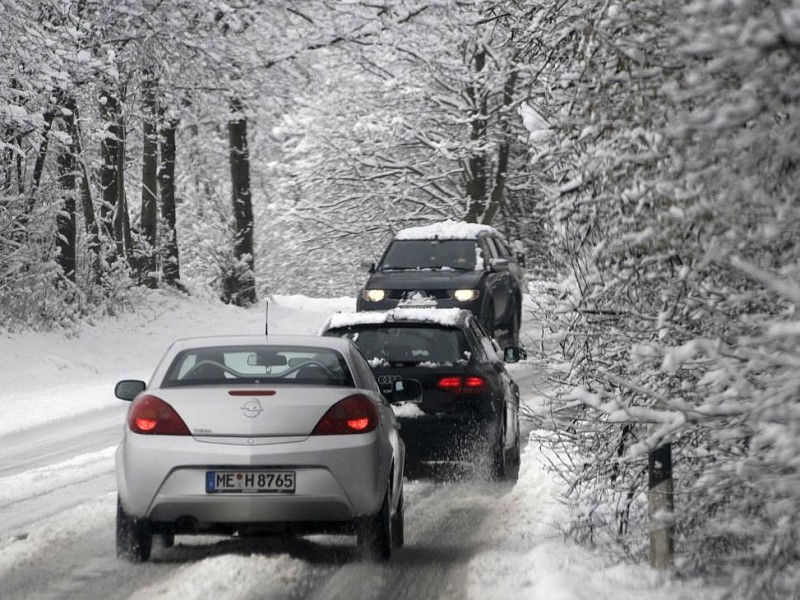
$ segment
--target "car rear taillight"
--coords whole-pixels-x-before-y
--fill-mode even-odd
[[[161,435],[191,435],[187,426],[171,405],[155,396],[145,395],[134,400],[129,410],[128,417],[128,425],[131,431],[138,434]]]
[[[444,391],[454,394],[478,394],[483,393],[486,389],[486,383],[485,379],[479,376],[468,376],[464,377],[458,376],[450,376],[441,378],[437,383],[436,387]]]
[[[334,435],[364,433],[370,432],[377,427],[379,418],[378,410],[374,402],[364,395],[357,394],[348,397],[338,402],[329,409],[314,428],[311,435]]]

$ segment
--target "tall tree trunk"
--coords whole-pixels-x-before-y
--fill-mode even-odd
[[[57,225],[56,245],[59,251],[57,261],[67,279],[75,283],[76,278],[76,263],[77,229],[76,225],[77,165],[77,155],[75,137],[75,114],[69,109],[70,104],[74,104],[71,98],[64,97],[61,102],[61,106],[65,109],[63,118],[64,128],[71,137],[69,144],[61,148],[58,157],[59,184],[63,195],[63,204],[56,217]]]
[[[41,183],[49,143],[50,133],[56,113],[56,109],[52,108],[44,114],[44,126],[42,132],[42,140],[38,150],[33,172],[32,181],[27,207],[29,212],[32,209],[35,201],[35,195]]]
[[[148,287],[153,288],[157,287],[157,254],[156,250],[158,219],[158,148],[157,115],[155,88],[156,84],[151,72],[146,72],[142,85],[143,105],[143,133],[141,219],[141,247],[133,255],[134,270],[139,281]]]
[[[243,104],[239,98],[233,98],[231,102],[232,116],[228,123],[233,213],[234,217],[234,259],[235,263],[226,275],[224,283],[223,300],[241,306],[245,306],[256,302],[256,296],[254,272],[254,227],[251,194],[249,159],[249,150],[247,142],[247,125]]]
[[[177,240],[175,186],[176,130],[178,121],[170,119],[162,120],[160,140],[160,153],[161,159],[158,174],[162,220],[166,228],[162,235],[163,245],[163,257],[162,264],[163,278],[166,283],[185,290],[180,283],[179,252]]]
[[[75,150],[74,155],[79,165],[79,186],[82,212],[86,236],[86,244],[90,254],[91,263],[90,268],[94,275],[95,282],[99,282],[101,275],[100,258],[101,248],[98,225],[96,217],[91,193],[90,180],[83,151],[82,136],[78,109],[73,96],[67,96],[64,103],[65,108],[71,113],[72,117],[70,121],[71,128],[69,132]]]
[[[513,69],[507,76],[504,87],[503,107],[500,114],[502,121],[502,130],[503,138],[498,148],[497,168],[494,187],[491,192],[489,204],[482,220],[482,224],[492,224],[495,217],[505,203],[505,190],[511,143],[513,138],[511,120],[515,116],[511,109],[514,101],[516,84],[518,76],[517,70]]]
[[[118,202],[114,216],[114,222],[115,240],[118,240],[117,247],[120,256],[125,258],[130,263],[133,251],[133,246],[124,175],[126,144],[126,132],[124,116],[120,110],[116,117],[116,127],[119,137],[118,151],[116,158],[116,181]],[[121,96],[124,100],[125,92],[125,86],[123,86]]]
[[[467,161],[466,169],[466,192],[470,202],[465,220],[469,222],[477,222],[487,208],[487,200],[488,184],[487,167],[488,161],[485,150],[487,130],[487,92],[482,86],[480,75],[485,67],[486,57],[486,49],[480,49],[474,55],[474,68],[476,75],[476,82],[467,86],[466,93],[471,106],[471,114],[470,139],[472,147],[471,154]]]
[[[104,126],[100,147],[101,159],[100,174],[99,178],[102,198],[100,209],[100,226],[104,235],[115,242],[117,249],[117,257],[122,255],[121,241],[115,234],[114,223],[119,197],[119,187],[117,179],[118,157],[120,152],[121,136],[118,119],[119,107],[119,101],[117,95],[106,89],[100,92],[100,108],[99,113]]]

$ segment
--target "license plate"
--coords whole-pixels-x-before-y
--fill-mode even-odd
[[[294,471],[261,470],[257,471],[210,471],[206,472],[206,493],[295,493],[296,475]]]

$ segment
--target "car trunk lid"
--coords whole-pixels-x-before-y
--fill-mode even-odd
[[[162,389],[155,393],[175,409],[194,436],[260,438],[281,437],[308,437],[328,409],[339,401],[360,391],[353,388],[284,385],[235,387],[223,385]]]

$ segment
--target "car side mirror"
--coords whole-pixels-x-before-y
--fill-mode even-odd
[[[136,380],[122,380],[115,385],[115,396],[120,399],[128,401],[131,401],[147,387],[144,381]]]
[[[359,264],[361,268],[368,271],[369,273],[373,273],[375,270],[375,265],[374,261],[363,261]]]
[[[507,363],[516,363],[523,360],[527,359],[527,352],[523,348],[519,347],[508,347],[504,349],[504,361]]]
[[[423,388],[420,382],[414,379],[401,379],[394,382],[390,394],[390,400],[392,403],[405,402],[411,402],[420,403],[422,400]]]

